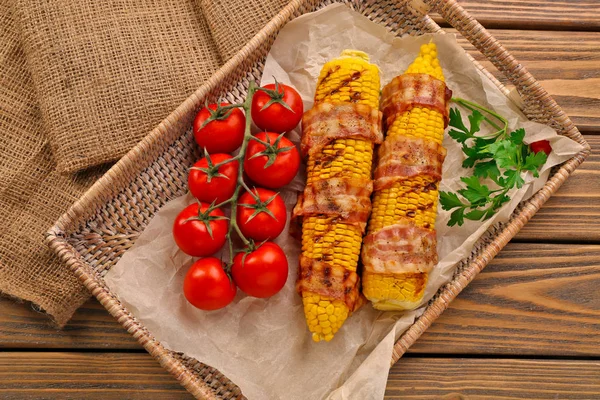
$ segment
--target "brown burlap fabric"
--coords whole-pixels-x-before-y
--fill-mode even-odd
[[[288,0],[267,0],[263,1],[257,0],[197,0],[203,9],[214,39],[223,60],[226,61],[238,52],[242,45],[252,37],[277,13],[290,1]]]
[[[232,0],[222,1],[194,0],[2,0],[0,4],[0,223],[3,228],[0,237],[0,292],[31,301],[51,315],[58,325],[63,325],[89,295],[64,266],[60,264],[43,243],[43,232],[107,169],[105,165],[74,174],[65,173],[116,160],[156,125],[234,53],[287,3],[281,0]]]
[[[32,80],[27,68],[24,55],[19,42],[19,33],[8,2],[2,1],[0,5],[0,223],[2,230],[0,237],[0,291],[35,303],[52,315],[58,324],[64,324],[76,309],[89,295],[70,271],[62,266],[54,255],[43,243],[43,233],[57,218],[102,172],[97,170],[74,176],[63,176],[57,173],[48,142],[43,134],[42,119],[37,103]]]
[[[41,94],[38,98],[48,137],[60,172],[71,172],[114,160],[126,152],[163,119],[222,64],[204,17],[193,0],[55,0],[51,1],[17,0],[16,15],[20,24],[22,44],[37,92]]]

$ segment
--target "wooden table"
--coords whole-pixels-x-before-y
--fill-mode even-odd
[[[390,399],[424,398],[481,399],[496,398],[591,399],[600,397],[600,0],[461,0],[462,4],[492,32],[533,74],[571,117],[592,146],[593,153],[521,232],[455,301],[445,313],[390,371],[386,396]],[[147,354],[94,299],[80,309],[63,331],[54,329],[46,317],[33,311],[29,305],[0,298],[0,398],[5,399],[187,399],[192,397]]]

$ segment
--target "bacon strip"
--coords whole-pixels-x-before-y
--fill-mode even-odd
[[[381,109],[386,117],[386,122],[387,126],[391,126],[395,118],[400,115],[405,111],[415,106],[424,106],[438,110],[444,117],[444,127],[448,126],[449,116],[449,101],[452,96],[452,92],[443,81],[439,80],[428,74],[403,74],[396,77],[382,89]]]
[[[385,227],[366,236],[363,241],[362,258],[365,271],[382,274],[414,272],[430,272],[438,262],[436,234],[435,230],[424,229],[407,222]]]
[[[388,137],[379,149],[379,162],[374,174],[375,176],[374,190],[378,191],[391,186],[396,182],[412,177],[423,174],[431,176],[437,181],[441,180],[442,172],[442,167],[446,154],[446,149],[433,141],[420,138],[409,137],[401,135]]]
[[[302,121],[303,130],[301,144],[301,149],[303,156],[317,154],[329,143],[337,139],[361,138],[379,145],[383,140],[383,134],[381,129],[382,113],[368,105],[351,103],[336,105],[328,103],[318,103],[311,109],[304,113]]]
[[[373,187],[372,181],[361,179],[350,179],[332,178],[325,180],[319,180],[310,184],[305,187],[303,195],[299,195],[297,203],[293,211],[293,218],[300,216],[308,215],[323,214],[331,216],[339,216],[345,223],[361,225],[363,232],[371,209],[371,202],[370,197]]]
[[[359,300],[359,277],[356,272],[348,270],[341,266],[335,265],[301,256],[300,259],[299,276],[296,284],[296,288],[299,293],[306,291],[330,297],[334,299],[344,301],[348,308],[352,311],[356,310],[361,304]]]

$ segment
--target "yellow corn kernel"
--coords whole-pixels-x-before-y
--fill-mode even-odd
[[[369,221],[368,232],[374,232],[388,226],[407,221],[426,229],[434,229],[437,215],[438,191],[437,182],[428,175],[421,175],[398,182],[390,187],[374,193],[372,214]],[[376,274],[365,271],[362,276],[362,293],[372,302],[374,307],[383,310],[411,309],[418,305],[422,298],[428,277],[427,273],[387,274]],[[444,116],[438,111],[427,107],[415,106],[395,117],[386,132],[386,138],[400,135],[431,140],[441,145],[444,133]],[[421,46],[420,53],[404,73],[425,73],[444,81],[444,76],[437,57],[436,44],[430,43]]]
[[[373,307],[380,310],[387,310],[410,309],[415,307],[420,301],[423,295],[425,287],[428,277],[427,273],[384,274],[383,274],[363,272],[363,294],[373,303]]]
[[[434,179],[427,175],[422,175],[399,182],[390,187],[374,193],[372,213],[369,223],[369,232],[374,232],[383,228],[389,226],[408,220],[417,226],[429,229],[434,229],[437,215],[438,192],[437,188],[437,184]]]
[[[373,144],[367,141],[358,139],[338,139],[333,142],[325,146],[320,155],[313,157],[309,157],[307,164],[307,185],[319,180],[335,178],[361,178],[370,177],[373,154]]]
[[[370,63],[367,54],[353,50],[345,50],[340,57],[325,63],[319,76],[315,94],[315,104],[325,102],[333,104],[355,103],[368,105],[378,110],[380,85],[379,71],[376,65]],[[302,239],[302,254],[306,257],[333,265],[341,266],[350,271],[356,271],[362,240],[362,232],[358,226],[345,223],[332,216],[314,215],[303,218]],[[373,156],[373,143],[360,139],[337,139],[325,146],[319,154],[309,156],[307,163],[307,183],[334,178],[350,178],[370,180]],[[303,304],[308,327],[315,341],[330,341],[351,312],[344,302],[309,292],[302,292]]]
[[[323,67],[320,73],[318,80],[315,97],[315,103],[327,102],[332,104],[351,103],[365,104],[375,108],[379,108],[379,96],[380,86],[379,71],[377,66],[370,63],[368,57],[365,53],[351,50],[345,50],[340,57],[327,62]]]
[[[309,330],[312,334],[312,339],[317,342],[323,340],[330,341],[341,326],[348,316],[349,310],[345,303],[339,300],[335,300],[321,295],[305,291],[302,294],[305,316]],[[310,311],[315,305],[319,311],[316,315]],[[318,306],[323,303],[328,303],[325,307]],[[331,313],[328,312],[331,308]]]

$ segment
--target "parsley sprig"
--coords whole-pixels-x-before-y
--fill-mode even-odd
[[[448,222],[448,226],[462,225],[465,218],[469,220],[486,220],[493,216],[510,198],[508,192],[514,188],[521,188],[525,182],[523,176],[528,170],[535,177],[539,176],[538,170],[546,162],[547,156],[544,152],[533,153],[523,141],[526,131],[521,128],[508,133],[508,121],[500,115],[477,104],[461,98],[452,98],[453,102],[465,108],[470,112],[468,116],[469,126],[465,126],[460,110],[456,107],[451,108],[449,118],[450,136],[460,144],[466,157],[462,164],[463,168],[473,168],[473,175],[459,178],[466,185],[456,192],[440,192],[440,204],[445,211],[454,210]],[[485,135],[480,133],[483,121],[496,130],[492,133]],[[493,182],[492,188],[482,182],[487,178]]]

